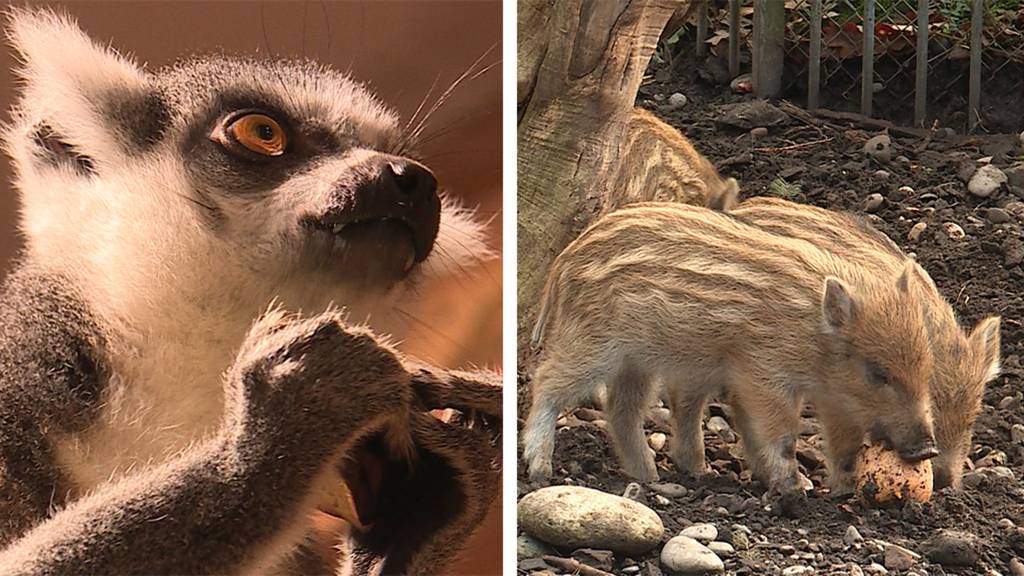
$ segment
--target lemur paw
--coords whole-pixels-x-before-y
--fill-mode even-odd
[[[229,394],[236,393],[235,402],[244,412],[277,424],[286,430],[291,424],[330,437],[349,434],[374,421],[406,413],[412,398],[409,375],[397,353],[364,327],[347,325],[342,314],[334,309],[308,319],[273,309],[256,322],[243,344],[229,378]]]

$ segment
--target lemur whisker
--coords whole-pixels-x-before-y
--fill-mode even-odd
[[[411,321],[431,334],[440,338],[447,343],[452,345],[465,355],[469,355],[469,350],[454,338],[447,334],[439,330],[429,323],[419,318],[410,312],[397,306],[392,306],[394,311],[407,320]]]
[[[473,70],[494,50],[498,43],[494,43],[459,76],[451,84],[438,98],[408,136],[409,142],[414,142],[433,114],[443,106],[447,101],[455,90],[466,80],[471,77]],[[492,68],[493,64],[480,71],[484,72]],[[479,77],[476,73],[472,78]]]

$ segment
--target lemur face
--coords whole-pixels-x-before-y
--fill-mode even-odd
[[[219,57],[195,59],[155,73],[153,107],[163,107],[168,116],[166,127],[139,125],[136,133],[157,129],[145,140],[165,143],[172,157],[181,157],[193,205],[213,233],[239,245],[240,252],[263,245],[262,253],[249,252],[253,265],[282,265],[294,275],[321,274],[328,280],[370,288],[398,282],[430,254],[438,231],[441,205],[434,176],[427,168],[402,154],[404,143],[395,116],[360,86],[340,74],[312,64],[288,61],[264,62]]]
[[[137,266],[147,272],[135,275],[134,283],[191,283],[197,299],[218,288],[224,298],[243,298],[251,285],[264,289],[260,296],[289,297],[299,306],[313,307],[328,301],[348,303],[363,294],[384,292],[439,260],[459,261],[468,253],[485,253],[478,224],[453,203],[440,199],[432,172],[408,156],[408,145],[396,116],[363,87],[342,74],[310,62],[262,60],[221,56],[195,57],[164,69],[146,71],[109,49],[96,45],[68,19],[48,12],[13,11],[9,36],[22,57],[23,94],[6,135],[7,149],[15,161],[24,207],[22,224],[30,250],[108,275],[110,266]]]

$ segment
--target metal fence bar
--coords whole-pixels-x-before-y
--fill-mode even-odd
[[[778,0],[754,0],[753,63],[752,76],[755,95],[759,98],[776,97],[781,91],[785,55],[784,48],[784,40],[786,19],[785,4]]]
[[[822,0],[811,0],[810,20],[810,33],[808,83],[808,108],[812,110],[819,108],[821,52],[822,32]]]
[[[864,0],[863,40],[862,70],[861,85],[861,113],[866,116],[870,116],[872,111],[872,105],[874,77],[873,71],[874,55],[875,0]]]
[[[740,12],[740,0],[729,0],[729,43],[728,50],[730,78],[736,78],[739,74],[739,60]]]
[[[705,56],[707,48],[706,42],[708,33],[708,0],[698,0],[697,17],[696,43],[696,54],[701,57]]]
[[[914,121],[916,126],[924,126],[926,115],[927,85],[928,53],[928,43],[929,25],[928,20],[929,0],[918,0],[916,33],[917,37],[916,53]]]
[[[973,0],[971,21],[969,87],[968,133],[973,132],[979,123],[980,119],[979,115],[982,54],[982,37],[984,6],[984,0]]]

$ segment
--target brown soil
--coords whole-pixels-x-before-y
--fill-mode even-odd
[[[637,104],[651,109],[682,132],[727,175],[740,180],[744,197],[770,194],[769,186],[777,177],[800,187],[791,199],[833,209],[862,212],[866,196],[877,192],[886,199],[873,218],[877,227],[918,258],[968,326],[993,313],[1002,316],[1003,374],[987,388],[982,414],[976,421],[972,465],[994,451],[1004,452],[1016,479],[1002,482],[986,481],[957,492],[948,489],[936,493],[930,502],[883,510],[868,509],[856,501],[831,501],[821,486],[825,473],[813,448],[815,425],[808,419],[801,464],[816,486],[799,518],[783,517],[763,498],[765,487],[748,479],[738,448],[706,433],[708,459],[719,476],[711,479],[680,478],[663,452],[657,456],[662,481],[682,483],[690,492],[664,506],[647,497],[666,525],[666,539],[691,522],[712,522],[727,536],[732,523],[744,524],[754,532],[753,546],[725,563],[729,573],[770,574],[792,564],[813,566],[823,573],[839,564],[883,562],[881,553],[869,547],[851,548],[842,543],[846,527],[855,525],[865,538],[883,540],[920,552],[922,542],[940,529],[958,529],[978,536],[980,560],[974,567],[958,568],[929,563],[927,574],[986,574],[990,569],[1006,575],[1011,558],[1024,558],[1024,529],[997,525],[1004,518],[1024,527],[1024,444],[1011,442],[1011,426],[1024,423],[1020,399],[1024,369],[1020,364],[1024,310],[1020,212],[1007,223],[993,224],[985,217],[990,207],[1017,211],[1024,189],[1006,187],[986,200],[969,195],[961,175],[963,166],[987,155],[1002,169],[1024,154],[1015,135],[974,137],[951,136],[939,131],[924,137],[893,133],[893,160],[881,165],[865,158],[862,144],[880,131],[852,123],[827,121],[812,125],[798,119],[770,128],[768,135],[754,142],[747,133],[715,124],[722,113],[720,106],[750,99],[730,93],[728,87],[705,84],[695,64],[686,76],[663,82],[653,81],[642,86]],[[621,472],[603,429],[592,423],[573,420],[557,434],[553,484],[570,483],[621,494],[630,480]],[[657,550],[641,558],[616,558],[615,571],[639,563],[643,574],[659,574]],[[685,93],[689,101],[681,110],[665,111],[663,104],[673,92]],[[953,221],[967,233],[962,240],[950,240],[942,225]],[[929,225],[917,243],[906,239],[911,227],[919,221]],[[520,459],[519,496],[533,489]],[[527,396],[528,377],[520,374],[520,398]],[[728,407],[712,405],[712,412],[729,418]],[[810,555],[795,559],[787,545]],[[660,427],[649,420],[648,433]],[[884,169],[889,177],[875,175]]]

